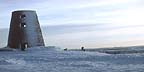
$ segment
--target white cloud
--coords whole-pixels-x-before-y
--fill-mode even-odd
[[[32,0],[28,1],[8,1],[10,2],[5,1],[1,4],[0,5],[3,12],[4,9],[4,13],[1,15],[5,15],[3,16],[8,17],[7,15],[11,16],[10,13],[12,10],[27,9],[32,9],[37,11],[39,18],[40,19],[42,23],[41,23],[42,25],[48,23],[48,26],[51,23],[56,24],[61,23],[59,24],[68,23],[73,23],[71,22],[78,23],[103,23],[101,22],[108,23],[116,23],[121,21],[119,21],[115,20],[115,18],[111,20],[111,16],[116,15],[120,15],[124,14],[124,13],[123,9],[122,11],[99,11],[99,9],[107,8],[106,10],[112,9],[112,8],[116,9],[117,6],[123,6],[123,4],[125,4],[132,5],[129,3],[133,3],[137,0],[78,0],[76,1],[72,0],[66,1],[68,0],[53,0],[45,1],[47,0],[41,1],[37,1]],[[63,15],[63,17],[61,17],[54,19],[49,19],[51,18],[50,15]],[[45,16],[49,17],[49,18],[43,18],[40,16]],[[8,19],[5,23],[8,25],[9,23]],[[112,20],[116,21],[118,22],[111,22]],[[122,8],[126,9],[123,7],[121,7],[122,10]],[[1,19],[3,17],[1,16],[0,16]],[[17,4],[14,3],[17,2]],[[34,3],[29,3],[32,2]],[[91,9],[90,11],[88,10]],[[108,17],[109,15],[110,17]],[[119,7],[118,8],[119,10]],[[99,18],[101,19],[98,19]]]

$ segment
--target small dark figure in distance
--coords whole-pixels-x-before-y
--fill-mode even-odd
[[[67,51],[67,48],[65,48],[64,51]]]
[[[85,51],[84,47],[81,47],[81,50],[84,51]]]

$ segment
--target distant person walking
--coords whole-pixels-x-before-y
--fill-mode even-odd
[[[85,51],[84,47],[82,45],[81,50],[84,51]]]

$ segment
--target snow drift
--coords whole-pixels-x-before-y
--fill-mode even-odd
[[[144,54],[140,53],[134,54],[109,54],[96,52],[78,51],[64,51],[58,48],[54,49],[55,48],[43,48],[38,47],[34,48],[29,48],[25,51],[17,51],[19,50],[11,51],[4,51],[0,52],[0,71],[3,72],[128,72],[126,71],[133,72],[142,72],[144,69]]]

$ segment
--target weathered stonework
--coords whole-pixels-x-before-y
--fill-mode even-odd
[[[43,46],[45,46],[41,30],[38,19],[37,15],[35,11],[27,10],[19,10],[21,11],[16,11],[12,12],[12,16],[10,26],[8,41],[8,47],[17,49],[19,48],[24,49],[28,47]]]

